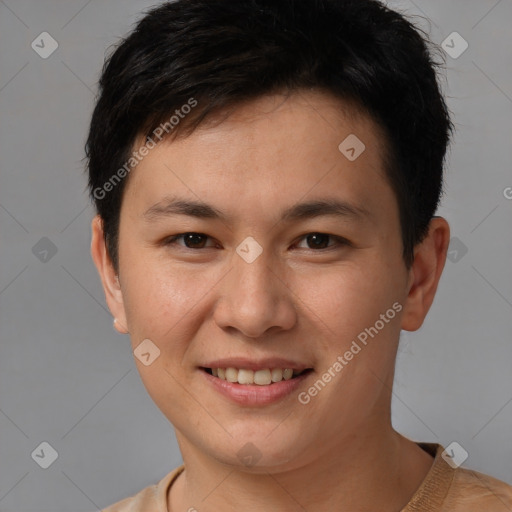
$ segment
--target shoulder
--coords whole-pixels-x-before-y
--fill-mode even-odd
[[[101,510],[101,512],[167,512],[167,493],[169,488],[178,475],[184,470],[184,466],[182,465],[167,474],[159,483],[146,487],[135,495],[124,499]]]
[[[416,443],[423,449],[433,456],[434,460],[430,470],[423,482],[402,512],[424,512],[428,511],[445,512],[512,512],[512,486],[488,475],[469,469],[455,466],[451,460],[453,456],[453,449],[448,453],[441,445],[432,443]]]
[[[467,512],[479,511],[494,512],[508,512],[512,510],[512,486],[502,481],[485,474],[470,469],[458,468],[454,473],[451,487],[446,499],[445,504],[447,510],[459,510]]]

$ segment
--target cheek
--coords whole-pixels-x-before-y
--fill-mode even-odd
[[[366,327],[373,325],[380,315],[388,310],[399,297],[396,293],[396,285],[395,278],[384,265],[370,265],[370,261],[355,265],[342,265],[328,269],[324,268],[296,279],[293,289],[295,293],[300,299],[299,304],[304,304],[304,314],[317,321],[319,325],[323,325],[330,338],[334,336],[341,340],[351,339]]]
[[[215,280],[199,272],[192,272],[166,262],[154,260],[133,258],[126,266],[124,276],[126,285],[123,294],[128,321],[133,342],[146,338],[153,339],[163,350],[167,345],[170,339],[177,340],[183,338],[183,331],[189,328],[192,322],[196,327],[200,321],[202,305]]]
[[[322,332],[317,338],[317,354],[323,370],[332,367],[341,355],[343,368],[340,379],[336,379],[329,393],[333,393],[332,400],[341,406],[342,402],[348,407],[361,402],[376,399],[382,391],[382,384],[390,380],[390,372],[394,366],[397,344],[400,332],[400,305],[397,301],[396,290],[396,277],[385,271],[386,266],[380,264],[372,266],[368,263],[360,266],[342,267],[335,270],[320,272],[308,279],[309,287],[305,283],[299,295],[308,307],[304,309],[305,315],[315,323],[315,328]]]
[[[208,293],[217,280],[213,274],[187,271],[174,265],[141,259],[136,261],[134,257],[130,265],[126,265],[125,274],[126,289],[124,293],[126,311],[129,324],[132,350],[135,350],[142,340],[149,339],[159,348],[161,354],[148,367],[136,361],[141,379],[148,393],[157,405],[174,424],[179,424],[178,418],[172,416],[176,411],[194,407],[193,403],[182,387],[188,377],[180,372],[180,366],[199,328],[206,320],[206,314],[211,304],[208,304]]]
[[[303,308],[304,313],[321,333],[317,338],[316,349],[320,363],[319,374],[326,372],[337,362],[344,368],[332,380],[333,384],[325,394],[325,404],[338,404],[332,409],[335,416],[341,409],[353,412],[355,407],[360,409],[358,413],[362,418],[369,411],[370,405],[379,398],[385,382],[391,385],[390,377],[394,364],[400,329],[400,315],[401,305],[396,294],[396,282],[397,276],[385,271],[387,265],[377,264],[372,267],[368,264],[321,271],[302,280],[301,286],[297,286],[297,294],[307,307]],[[365,410],[363,403],[369,405]]]

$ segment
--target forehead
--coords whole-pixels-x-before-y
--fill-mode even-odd
[[[385,140],[379,127],[372,119],[350,104],[323,93],[302,92],[286,96],[280,95],[263,97],[239,106],[226,115],[209,119],[188,136],[162,141],[139,163],[129,177],[124,199],[140,212],[179,189],[191,198],[211,199],[208,203],[234,206],[241,210],[259,202],[261,208],[267,208],[312,193],[339,192],[348,196],[358,196],[360,202],[370,204],[372,195],[383,195],[382,187],[389,188],[384,172],[386,149]]]

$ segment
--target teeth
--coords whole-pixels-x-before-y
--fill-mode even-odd
[[[289,380],[294,376],[298,375],[300,371],[294,370],[289,368],[285,369],[276,368],[268,369],[263,369],[255,371],[247,369],[238,369],[230,367],[231,368],[212,368],[211,370],[213,375],[223,380],[226,380],[230,382],[249,385],[254,384],[262,386],[267,385],[285,380]]]
[[[240,369],[239,371],[238,369],[238,383],[243,384],[253,384],[254,382],[254,372],[255,371],[251,370]]]
[[[272,369],[271,372],[271,376],[272,382],[279,382],[282,380],[283,376],[283,370],[278,368],[276,369]]]
[[[225,372],[225,376],[226,380],[233,383],[238,381],[238,370],[237,370],[234,368],[227,368]]]
[[[253,380],[254,384],[261,385],[268,385],[272,382],[270,369],[265,369],[263,370],[259,370],[255,372],[254,371],[254,376]],[[240,379],[239,377],[239,381],[240,383]],[[239,374],[240,376],[240,371]]]
[[[292,378],[293,374],[293,370],[291,369],[284,369],[283,372],[283,378],[284,380],[288,380]]]

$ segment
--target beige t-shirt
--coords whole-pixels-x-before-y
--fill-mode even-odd
[[[433,464],[424,480],[402,512],[512,512],[512,486],[494,478],[475,471],[461,468],[453,469],[442,457],[443,448],[440,444],[428,443],[417,443],[420,447],[435,457]],[[157,484],[144,489],[134,496],[123,500],[103,510],[102,512],[172,512],[167,509],[167,497],[169,488],[177,477],[184,469],[183,465],[172,471]]]

